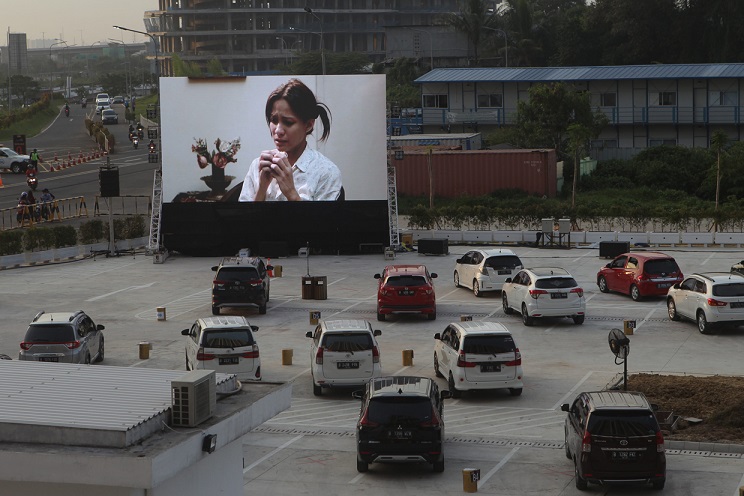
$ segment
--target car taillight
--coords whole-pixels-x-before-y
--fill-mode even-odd
[[[241,354],[241,357],[246,358],[259,358],[259,349],[257,345],[253,345],[252,350]]]
[[[545,290],[532,289],[534,290],[529,290],[529,292],[530,296],[534,299],[538,299],[540,295],[547,294],[549,293]]]
[[[358,424],[359,426],[368,427],[375,427],[379,426],[379,424],[375,422],[371,422],[368,417],[368,409],[366,409],[362,417],[359,421]]]
[[[707,298],[707,303],[709,306],[718,307],[727,306],[728,303],[711,298]]]
[[[426,287],[421,289],[421,293],[428,295],[430,295],[434,292],[432,288],[431,288]]]
[[[213,281],[213,286],[223,286],[228,283],[228,281],[216,280]]]
[[[317,353],[316,351],[315,363],[318,364],[323,364],[323,348],[318,348]]]
[[[379,363],[379,351],[377,347],[375,346],[374,345],[372,349],[373,363]]]
[[[69,349],[75,349],[79,347],[80,347],[81,343],[78,341],[71,341],[73,342],[68,342],[62,343]]]
[[[569,291],[572,293],[577,293],[578,297],[583,297],[583,289],[581,288],[574,288]]]
[[[25,342],[21,342],[20,345],[21,349],[25,350],[29,350],[33,344],[34,343]]]
[[[637,278],[640,281],[646,281],[650,280],[650,276],[644,272],[638,275]]]
[[[664,452],[665,450],[664,439],[663,435],[661,431],[656,432],[656,438],[657,452]]]
[[[430,420],[421,422],[420,425],[422,427],[439,427],[440,425],[440,421],[439,416],[437,411],[432,407],[431,419]]]
[[[465,360],[465,354],[463,350],[460,350],[459,354],[458,355],[457,365],[458,367],[462,367],[471,368],[476,366],[476,362],[469,362]]]
[[[203,348],[200,348],[197,352],[196,356],[196,360],[200,361],[204,361],[211,360],[215,359],[215,355],[210,353],[205,353]]]
[[[584,435],[582,441],[582,449],[581,447],[582,452],[587,453],[591,452],[591,435],[587,430]]]
[[[256,279],[258,280],[250,280],[246,283],[252,286],[259,286],[263,284],[263,281],[260,279]]]
[[[513,361],[509,361],[504,363],[505,366],[519,366],[522,364],[521,357],[521,353],[519,349],[515,347],[515,358]]]
[[[479,272],[483,275],[489,276],[488,275],[488,269],[486,266],[482,266],[481,268],[480,266]]]

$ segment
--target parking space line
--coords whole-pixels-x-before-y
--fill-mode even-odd
[[[292,377],[288,380],[288,382],[292,382],[297,378],[301,376],[306,374],[307,373],[312,369],[308,368],[306,369]]]
[[[305,436],[303,435],[298,435],[277,448],[263,457],[252,464],[244,468],[243,471],[244,475],[246,473],[275,454],[284,449],[290,445]]]
[[[348,482],[348,484],[354,484],[363,478],[365,474],[363,473],[358,474],[358,475]]]
[[[589,371],[579,382],[560,399],[558,403],[554,405],[551,409],[555,410],[559,409],[562,404],[566,403],[568,398],[572,397],[577,389],[593,374],[593,371]]]
[[[738,490],[743,486],[744,486],[744,474],[741,479],[739,484],[737,485],[737,489],[734,490],[733,496],[740,496],[741,494],[742,493]]]
[[[478,481],[478,489],[480,489],[488,480],[494,474],[502,467],[516,454],[520,447],[514,447],[501,461],[484,476]]]
[[[701,265],[705,265],[715,254],[710,254],[706,259],[701,262]]]

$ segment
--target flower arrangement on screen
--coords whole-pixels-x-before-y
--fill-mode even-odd
[[[240,138],[224,142],[218,137],[214,142],[215,149],[210,152],[205,140],[200,138],[195,140],[191,147],[191,151],[197,155],[197,163],[200,169],[204,169],[211,164],[211,175],[200,178],[207,184],[214,194],[222,193],[234,178],[233,176],[225,176],[225,169],[228,163],[237,162],[235,156],[240,148]]]

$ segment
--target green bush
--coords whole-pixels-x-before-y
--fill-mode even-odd
[[[53,235],[54,243],[54,247],[58,248],[77,245],[77,241],[78,235],[76,229],[72,226],[55,226],[51,228]]]
[[[148,235],[149,231],[145,222],[144,216],[138,215],[114,220],[114,233],[115,239],[129,239],[140,238]]]
[[[108,238],[108,231],[107,227],[102,220],[97,219],[81,223],[78,234],[78,238],[82,244],[92,244]]]
[[[24,232],[21,230],[9,230],[7,231],[0,231],[0,255],[6,255],[22,253],[23,251],[23,238]]]
[[[31,227],[24,232],[24,249],[30,251],[50,249],[55,243],[53,231],[49,228],[43,227]]]

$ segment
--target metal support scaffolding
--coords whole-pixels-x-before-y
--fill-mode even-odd
[[[400,241],[398,223],[397,189],[396,182],[396,173],[395,168],[392,163],[388,160],[387,169],[387,186],[388,208],[389,221],[390,239],[390,246],[392,249],[396,249],[400,247]]]
[[[151,223],[148,248],[147,252],[149,256],[157,253],[161,253],[162,249],[160,239],[160,224],[162,212],[162,170],[159,168],[154,171],[154,178],[152,200],[152,208]]]

